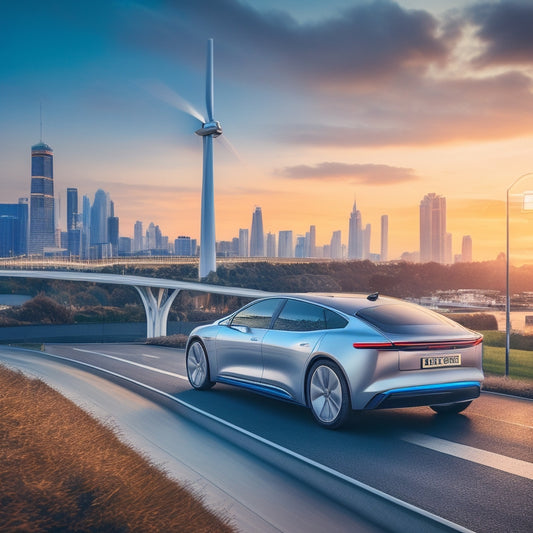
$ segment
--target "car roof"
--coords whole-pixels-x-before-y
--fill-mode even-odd
[[[326,306],[352,316],[356,314],[361,309],[369,307],[374,307],[386,304],[404,304],[405,302],[394,298],[379,296],[375,299],[370,300],[367,294],[353,294],[321,293],[288,293],[276,295],[276,297],[291,298],[295,298],[301,300]]]

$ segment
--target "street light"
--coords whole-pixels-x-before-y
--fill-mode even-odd
[[[510,243],[509,200],[511,189],[527,177],[533,177],[533,173],[527,173],[516,179],[507,190],[506,199],[506,334],[505,357],[505,376],[509,376],[510,333],[511,326],[510,319]],[[533,211],[533,191],[527,191],[520,194],[523,200],[522,207],[523,211]]]

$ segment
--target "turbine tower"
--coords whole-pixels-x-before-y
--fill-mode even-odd
[[[213,170],[213,138],[220,136],[222,132],[220,123],[214,120],[214,91],[213,68],[213,39],[209,39],[207,49],[206,97],[207,120],[195,133],[203,138],[203,171],[201,217],[199,278],[203,279],[211,272],[216,272],[216,249],[215,226],[214,195]]]

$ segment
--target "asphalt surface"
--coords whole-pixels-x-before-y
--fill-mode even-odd
[[[263,438],[403,501],[471,530],[481,532],[530,532],[533,515],[531,501],[533,490],[533,401],[484,393],[461,415],[439,417],[428,408],[374,411],[353,415],[346,427],[338,431],[328,431],[317,426],[307,409],[218,384],[211,391],[201,392],[192,390],[186,378],[184,350],[138,345],[107,344],[67,345],[46,345],[46,352],[85,362],[115,372],[163,391]],[[312,531],[308,526],[319,524],[310,516],[279,526],[267,516],[270,508],[274,516],[278,513],[274,504],[267,508],[261,519],[280,531]],[[310,509],[319,501],[328,499],[302,494],[301,504]],[[343,516],[342,509],[336,509],[341,524],[348,524],[355,518]],[[331,520],[328,528],[322,522],[318,530],[337,530]],[[372,530],[371,524],[361,524],[362,529]],[[231,470],[238,479],[241,469]]]

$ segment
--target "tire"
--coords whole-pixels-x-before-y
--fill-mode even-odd
[[[429,407],[439,414],[457,414],[465,410],[471,403],[471,401],[462,401],[464,402],[459,402],[447,404],[433,405]]]
[[[337,365],[331,361],[323,360],[319,360],[313,364],[308,375],[306,387],[307,393],[308,405],[317,423],[322,426],[329,429],[337,429],[345,422],[351,410],[348,388],[345,378]]]
[[[186,359],[187,376],[192,387],[198,390],[208,390],[215,384],[210,379],[209,362],[205,348],[202,342],[198,340],[194,340],[189,346],[187,350]]]

